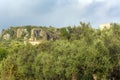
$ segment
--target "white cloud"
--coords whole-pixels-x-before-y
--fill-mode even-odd
[[[103,2],[107,0],[93,0],[99,2]]]
[[[111,9],[117,6],[119,8],[113,11],[117,13],[119,12],[117,12],[120,7],[119,2],[120,4],[120,0],[50,0],[29,0],[0,0],[0,24],[1,24],[4,26],[19,25],[23,24],[24,25],[28,24],[33,25],[31,24],[38,25],[48,25],[61,26],[65,26],[70,25],[79,24],[79,21],[83,20],[84,21],[92,22],[93,24],[97,24],[103,22],[111,21],[115,20],[118,21],[120,20],[116,18],[112,18],[115,16],[116,17],[120,17],[119,15],[114,15],[109,16]]]
[[[19,16],[25,15],[26,13],[31,11],[31,8],[37,4],[38,0],[35,0],[31,2],[28,0],[16,0],[18,1],[14,0],[0,0],[0,12],[7,15],[8,16],[12,18]]]
[[[94,1],[92,0],[78,0],[79,4],[86,5],[90,4]]]
[[[110,13],[108,13],[111,9],[112,8],[116,6],[118,6],[120,1],[115,0],[117,1],[113,0],[110,1],[106,0],[107,1],[104,0],[104,3],[103,3],[99,6],[96,8],[96,13],[98,16],[111,17],[107,15]],[[117,10],[117,9],[116,8],[116,10]],[[111,10],[111,12],[112,12],[112,11]]]

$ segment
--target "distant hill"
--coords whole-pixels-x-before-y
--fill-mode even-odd
[[[39,44],[44,41],[51,41],[49,40],[54,41],[60,39],[79,39],[82,35],[86,35],[87,32],[85,32],[83,31],[88,31],[88,32],[88,34],[87,35],[90,34],[89,31],[92,32],[90,31],[94,31],[94,29],[90,26],[89,22],[88,24],[81,22],[79,26],[74,26],[70,27],[72,26],[61,28],[50,27],[36,26],[25,26],[11,27],[5,30],[6,29],[2,30],[2,31],[0,35],[0,40],[16,40],[24,42],[26,44],[27,42],[33,44],[33,45],[38,44]],[[119,25],[115,23],[112,23],[108,24],[104,24],[100,25],[100,29],[98,30],[111,29],[109,28],[116,25],[119,26]]]
[[[21,27],[10,27],[9,29],[3,30],[2,29],[1,38],[3,40],[14,40],[15,39],[23,41],[27,41],[32,42],[44,40],[57,40],[59,36],[59,32],[60,32],[58,28],[49,27],[45,27],[31,26],[23,26]]]

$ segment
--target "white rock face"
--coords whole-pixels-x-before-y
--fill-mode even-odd
[[[27,33],[27,29],[21,28],[19,29],[17,29],[17,38],[20,38],[22,36],[23,32],[26,33]]]
[[[3,37],[3,39],[8,40],[10,39],[10,34],[5,34]]]
[[[100,30],[102,30],[106,28],[107,29],[109,29],[111,26],[111,24],[109,23],[105,24],[101,24],[100,26]]]
[[[29,43],[33,45],[37,45],[40,44],[40,41],[29,41]]]

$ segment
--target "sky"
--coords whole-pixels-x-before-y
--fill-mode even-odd
[[[89,22],[90,22],[93,28],[98,28],[100,24],[108,23],[113,22],[119,23],[120,21],[120,0],[0,0],[0,30],[5,29],[11,26],[21,26],[28,25],[45,26],[63,27],[68,26],[79,25],[80,21],[88,23]]]

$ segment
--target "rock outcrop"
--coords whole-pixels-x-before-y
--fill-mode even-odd
[[[29,43],[33,45],[39,44],[43,41],[53,40],[57,40],[58,38],[58,34],[56,33],[58,33],[56,29],[52,28],[51,30],[51,28],[37,27],[12,27],[8,29],[3,31],[2,34],[1,38],[5,40],[16,39],[21,39],[19,40],[24,41],[25,45],[27,43]]]
[[[110,28],[112,24],[110,23],[106,23],[108,24],[102,24],[98,27],[100,27],[100,30],[107,29],[109,29]]]
[[[21,36],[26,36],[28,32],[27,29],[22,28],[18,28],[17,31],[17,38],[21,38]]]
[[[3,35],[3,39],[6,40],[10,40],[10,34],[6,33],[8,34]]]

